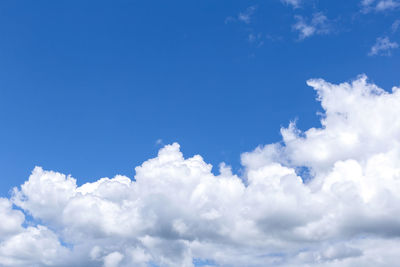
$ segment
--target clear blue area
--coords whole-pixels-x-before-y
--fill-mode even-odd
[[[257,145],[280,141],[279,129],[298,117],[298,124],[301,129],[319,125],[316,112],[320,110],[313,90],[305,85],[305,81],[310,78],[320,77],[332,82],[341,82],[354,78],[364,72],[377,84],[386,88],[400,84],[400,51],[393,50],[392,56],[367,56],[370,49],[379,36],[389,36],[392,41],[400,41],[400,31],[392,33],[390,27],[399,14],[397,10],[381,13],[360,14],[359,1],[306,1],[303,7],[294,9],[277,1],[217,1],[213,0],[151,1],[53,1],[22,1],[6,0],[0,3],[0,196],[8,196],[10,189],[26,180],[35,165],[69,174],[79,179],[79,184],[115,174],[134,175],[134,167],[155,156],[160,146],[155,143],[160,138],[164,144],[178,141],[186,157],[198,153],[216,167],[223,160],[237,171],[240,167],[240,153],[254,149]],[[301,15],[308,19],[314,12],[323,12],[333,24],[333,30],[329,34],[315,35],[300,41],[292,26],[296,22],[295,15]],[[248,24],[239,21],[236,16],[251,6],[257,7]],[[261,35],[255,42],[248,41],[249,34]]]

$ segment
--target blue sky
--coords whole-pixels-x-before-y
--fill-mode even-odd
[[[95,266],[114,267],[137,266],[184,267],[207,266],[316,266],[320,267],[357,266],[399,266],[400,242],[400,119],[400,0],[366,0],[344,1],[309,0],[227,1],[127,1],[6,1],[0,3],[0,266]]]
[[[399,84],[400,52],[393,46],[371,55],[372,48],[379,38],[388,38],[390,45],[400,41],[400,31],[393,25],[399,17],[399,9],[390,6],[381,10],[373,3],[367,7],[360,1],[322,1],[305,0],[298,5],[278,1],[184,1],[1,1],[0,6],[0,120],[1,125],[0,142],[1,194],[6,196],[11,188],[23,183],[35,165],[65,173],[71,173],[81,183],[116,174],[134,176],[134,167],[156,154],[158,149],[164,144],[180,142],[184,156],[199,154],[215,166],[224,161],[236,170],[240,169],[240,153],[254,149],[257,145],[280,141],[280,128],[296,118],[299,129],[305,129],[320,125],[316,112],[320,110],[315,93],[305,82],[308,78],[323,78],[332,82],[341,82],[365,73],[375,82],[386,89]]]

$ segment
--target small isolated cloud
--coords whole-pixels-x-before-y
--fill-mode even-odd
[[[160,138],[156,140],[155,145],[163,145],[164,144],[162,139]]]
[[[392,52],[393,49],[397,49],[399,46],[397,42],[391,42],[389,38],[387,37],[378,37],[375,44],[372,46],[370,52],[367,54],[370,56],[381,55],[386,56],[390,56]]]
[[[256,47],[260,47],[263,46],[264,42],[264,38],[262,33],[254,34],[256,33],[250,33],[248,36],[248,42],[255,45]]]
[[[262,33],[255,33],[254,29],[250,24],[252,23],[253,17],[254,14],[257,9],[257,6],[250,6],[244,11],[239,13],[236,17],[230,16],[225,19],[225,24],[227,24],[233,22],[239,22],[247,24],[246,29],[247,34],[246,32],[247,37],[246,38],[249,43],[255,45],[256,47],[260,47],[264,44],[263,35]]]
[[[365,12],[375,11],[379,12],[391,10],[395,9],[399,7],[400,7],[400,2],[397,0],[363,0],[361,1],[362,11]]]
[[[292,7],[296,8],[300,7],[302,0],[281,0],[281,2],[287,5],[291,5]]]
[[[312,18],[309,20],[300,15],[294,16],[297,21],[292,27],[293,27],[293,29],[299,32],[299,39],[301,40],[307,38],[316,34],[328,34],[331,30],[328,19],[323,13],[319,12],[313,14]]]
[[[228,16],[227,18],[226,16],[224,23],[227,24],[233,22],[237,21],[236,20],[234,17],[230,16]]]
[[[238,18],[238,20],[247,24],[249,24],[251,21],[251,19],[257,8],[256,6],[251,6],[247,8],[246,11],[239,13]]]
[[[395,20],[392,25],[391,27],[392,31],[392,33],[395,33],[398,29],[400,25],[400,20],[398,19],[399,20]]]
[[[257,9],[257,6],[249,6],[245,11],[241,12],[236,16],[230,16],[226,17],[224,22],[226,24],[239,21],[240,22],[242,22],[246,24],[250,24],[252,19],[252,17]]]

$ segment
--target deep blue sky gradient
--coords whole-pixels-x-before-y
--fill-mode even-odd
[[[305,85],[308,78],[323,78],[332,82],[343,82],[365,72],[373,82],[387,89],[400,84],[400,51],[393,50],[392,56],[367,56],[377,37],[389,36],[392,41],[400,41],[400,31],[392,34],[391,25],[399,16],[398,10],[382,13],[360,13],[359,1],[308,1],[302,8],[294,9],[277,1],[214,1],[210,0],[154,1],[7,1],[0,1],[0,192],[2,196],[7,196],[9,190],[25,181],[35,165],[69,174],[78,179],[78,184],[121,173],[133,178],[135,167],[156,154],[160,146],[155,143],[160,138],[164,144],[179,142],[186,157],[198,153],[215,166],[224,161],[237,171],[240,167],[240,153],[254,149],[257,145],[280,141],[279,129],[298,117],[298,127],[304,129],[319,125],[316,112],[320,110],[313,90]],[[292,29],[297,14],[309,18],[314,12],[322,12],[331,20],[332,28],[330,33],[299,40],[297,32]],[[235,20],[226,22],[227,17],[235,18],[250,6],[257,6],[249,24]],[[247,36],[252,33],[261,36],[255,43],[249,42]]]

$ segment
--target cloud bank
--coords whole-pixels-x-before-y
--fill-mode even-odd
[[[390,93],[368,82],[364,75],[351,82],[335,85],[320,79],[309,80],[307,84],[315,89],[324,111],[321,117],[321,127],[300,131],[293,122],[286,128],[281,129],[282,142],[258,147],[253,151],[242,154],[244,174],[240,177],[232,173],[229,166],[221,163],[219,175],[214,175],[209,165],[199,155],[189,158],[184,158],[177,143],[163,147],[155,158],[149,159],[136,168],[134,179],[118,175],[113,178],[104,178],[78,187],[74,177],[36,167],[26,182],[13,190],[12,197],[0,199],[0,266],[269,266],[399,266],[400,241],[400,90],[395,86]]]

